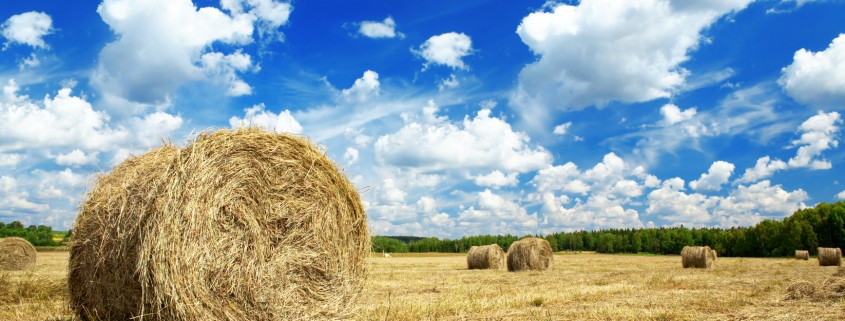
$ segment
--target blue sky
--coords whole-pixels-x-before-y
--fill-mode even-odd
[[[358,1],[197,0],[22,1],[0,7],[0,87],[0,221],[22,220],[25,224],[47,224],[62,229],[72,227],[77,207],[96,176],[128,157],[158,146],[164,138],[183,145],[197,131],[253,125],[307,136],[324,147],[361,191],[372,231],[377,234],[452,237],[479,234],[519,234],[626,227],[675,226],[748,226],[767,218],[780,219],[800,208],[845,199],[844,156],[840,143],[845,93],[845,2],[818,0],[749,1],[589,0],[578,2],[508,1]]]

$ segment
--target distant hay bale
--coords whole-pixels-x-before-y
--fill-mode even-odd
[[[716,250],[715,249],[711,249],[713,258],[714,260],[718,258],[718,254]]]
[[[539,270],[545,270],[549,268],[553,265],[553,251],[548,241],[541,238],[525,238],[511,244],[507,254],[507,263],[508,271]]]
[[[499,269],[505,266],[506,257],[505,253],[498,244],[490,244],[492,245],[478,246],[472,246],[467,256],[468,269]]]
[[[709,246],[685,246],[682,250],[681,255],[683,268],[704,268],[709,269],[714,267],[715,253],[711,250]]]
[[[840,248],[830,248],[818,247],[818,258],[820,266],[841,266],[841,256],[842,256]]]
[[[795,258],[799,260],[809,260],[809,252],[805,250],[796,250],[795,253]]]
[[[203,133],[181,150],[173,146],[166,146],[127,160],[99,179],[82,204],[74,229],[68,279],[72,306],[81,319],[122,320],[141,317],[145,320],[274,320],[341,319],[348,315],[365,279],[365,260],[370,250],[365,213],[357,191],[334,163],[305,138],[284,134],[275,134],[252,128]]]
[[[35,248],[25,239],[17,237],[0,238],[0,270],[12,271],[15,270],[28,270],[35,266],[37,254]]]

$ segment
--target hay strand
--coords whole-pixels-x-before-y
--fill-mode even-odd
[[[304,138],[250,128],[203,133],[183,149],[166,146],[126,161],[100,180],[83,203],[74,229],[69,278],[73,306],[82,319],[112,320],[143,316],[143,320],[277,320],[336,319],[348,316],[365,280],[365,261],[370,248],[365,215],[358,193],[334,163]]]
[[[795,259],[800,260],[805,260],[805,261],[809,260],[809,252],[805,250],[796,250],[795,253]]]
[[[549,242],[544,239],[538,238],[525,238],[511,244],[507,254],[507,263],[508,271],[541,270],[545,270],[549,268],[553,265],[553,252]]]
[[[27,270],[32,268],[35,266],[37,255],[35,248],[25,239],[17,237],[0,238],[0,270],[12,271],[21,270]]]
[[[478,246],[472,246],[467,256],[468,269],[499,269],[505,266],[506,261],[506,257],[505,253],[498,244],[490,244],[492,245]]]
[[[714,267],[715,253],[711,250],[709,246],[685,246],[682,250],[681,255],[683,268],[703,268],[710,269]]]
[[[818,247],[818,258],[820,266],[841,266],[841,256],[842,256],[840,248],[832,248]]]

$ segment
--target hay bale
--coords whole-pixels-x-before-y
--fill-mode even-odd
[[[467,256],[468,269],[499,269],[505,266],[506,257],[505,253],[498,244],[490,244],[492,245],[478,246],[472,246]]]
[[[714,267],[715,255],[709,246],[685,246],[682,250],[681,255],[683,268],[705,268],[709,269]]]
[[[17,237],[10,237],[6,238],[0,239],[0,270],[12,271],[13,270],[27,270],[32,268],[35,266],[37,254],[35,248],[25,239]]]
[[[553,252],[549,242],[541,238],[525,238],[511,244],[507,254],[507,263],[508,271],[539,270],[545,270],[549,268],[553,265]]]
[[[98,181],[83,203],[73,231],[69,277],[72,307],[82,319],[116,320],[142,316],[144,320],[270,320],[339,319],[348,315],[365,279],[365,260],[370,250],[365,213],[357,191],[334,163],[306,139],[292,135],[268,133],[257,128],[203,133],[182,149],[166,146],[126,161]]]
[[[795,253],[795,258],[799,260],[809,260],[809,252],[805,250],[796,250]]]
[[[718,254],[716,250],[715,249],[711,249],[713,258],[714,260],[718,258]]]
[[[840,248],[830,248],[818,247],[818,258],[820,266],[841,266],[841,256],[842,256]]]

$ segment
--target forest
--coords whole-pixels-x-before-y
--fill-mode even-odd
[[[25,227],[20,221],[15,221],[8,224],[0,222],[0,238],[11,237],[19,237],[25,239],[35,246],[58,246],[62,244],[53,240],[54,233],[51,227],[43,225],[36,226],[32,225]]]
[[[717,250],[720,256],[759,257],[780,257],[794,255],[794,250],[806,250],[815,255],[817,247],[836,247],[845,248],[845,202],[831,203],[822,203],[813,208],[799,210],[782,220],[764,220],[754,226],[724,229],[720,228],[700,228],[672,227],[565,232],[537,236],[547,239],[555,251],[593,251],[601,253],[631,253],[678,254],[685,245],[706,245]],[[404,242],[399,239],[387,236],[374,236],[372,244],[374,252],[450,252],[457,253],[466,252],[473,245],[499,244],[505,251],[511,243],[522,237],[511,235],[480,235],[464,237],[453,240],[449,239],[427,238]]]

